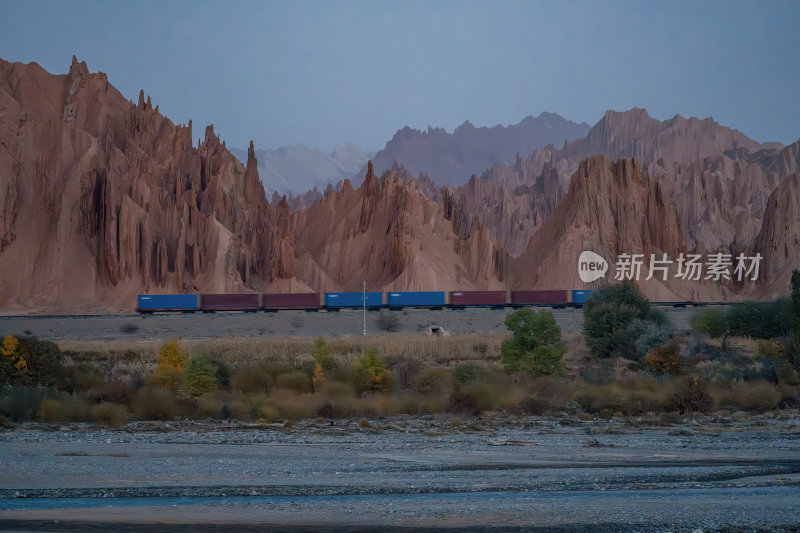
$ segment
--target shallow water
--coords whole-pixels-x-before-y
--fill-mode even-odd
[[[150,497],[68,498],[14,498],[0,499],[0,511],[138,507],[157,506],[161,507],[191,505],[267,505],[325,503],[341,505],[391,501],[400,504],[434,504],[454,501],[464,503],[491,500],[530,500],[530,503],[553,501],[567,502],[571,501],[604,500],[610,502],[633,499],[656,501],[716,498],[771,498],[779,496],[794,496],[800,502],[800,487],[794,486],[776,487],[700,489],[577,491],[550,491],[546,492],[506,491],[448,492],[424,493],[305,496],[241,496],[219,497]]]

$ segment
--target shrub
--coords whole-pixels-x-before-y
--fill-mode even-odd
[[[231,381],[234,389],[239,391],[251,393],[258,392],[268,392],[274,386],[274,379],[268,368],[263,364],[254,364],[237,369],[234,373]]]
[[[777,375],[779,382],[792,386],[800,385],[800,375],[790,364],[784,364],[778,367]]]
[[[719,407],[734,410],[742,410],[760,413],[774,409],[779,406],[781,399],[781,395],[774,385],[765,380],[758,380],[734,385],[724,390],[719,396],[718,403]]]
[[[768,358],[777,361],[786,360],[786,348],[782,343],[772,339],[761,339],[757,341],[757,358]]]
[[[648,351],[646,358],[646,364],[649,370],[655,374],[676,374],[680,372],[680,367],[681,359],[679,346],[675,343],[671,343],[667,345],[659,346]]]
[[[800,371],[800,271],[794,269],[791,279],[792,325],[792,337],[787,352],[793,365],[796,370]]]
[[[326,402],[322,395],[318,394],[305,393],[299,394],[293,391],[286,389],[274,391],[271,395],[269,400],[280,415],[291,420],[297,420],[315,417],[321,408]]]
[[[311,392],[312,388],[312,383],[310,378],[305,372],[289,372],[278,376],[275,382],[275,387],[290,390],[300,393],[304,393]]]
[[[174,394],[170,389],[159,387],[147,387],[138,391],[134,404],[135,413],[140,417],[144,419],[168,419],[178,415],[178,405]]]
[[[737,302],[731,306],[726,316],[728,331],[729,335],[765,339],[785,336],[791,333],[792,307],[790,299],[782,299],[772,302]]]
[[[169,368],[181,371],[184,369],[186,356],[184,351],[180,346],[177,339],[173,339],[166,342],[159,348],[159,359],[158,364],[159,368]]]
[[[97,367],[88,363],[82,363],[77,365],[72,365],[64,367],[58,385],[59,389],[72,393],[79,391],[85,391],[102,385],[105,381],[102,371]]]
[[[139,328],[136,324],[129,322],[125,323],[124,323],[119,326],[119,331],[123,333],[130,334],[137,332]]]
[[[406,361],[408,360],[402,360],[391,365],[391,370],[394,375],[399,386],[403,388],[409,388],[413,386],[421,371],[422,366],[420,361],[416,360]]]
[[[653,349],[667,345],[671,336],[673,335],[674,329],[669,322],[639,321],[638,334],[635,343],[636,348],[635,359],[640,360],[645,360],[649,352]],[[657,313],[653,313],[654,317],[664,313],[658,309]]]
[[[547,414],[556,409],[563,409],[572,399],[572,392],[571,387],[564,383],[550,377],[543,377],[534,379],[528,386],[528,395],[520,401],[520,407],[526,412],[536,415],[542,415]]]
[[[382,310],[378,315],[376,322],[378,327],[381,331],[392,332],[397,332],[400,328],[399,318],[395,315],[390,313],[384,313]]]
[[[714,308],[705,308],[695,312],[690,320],[690,325],[693,331],[698,331],[706,334],[712,338],[722,338],[723,344],[722,350],[727,350],[727,338],[729,331],[726,313],[723,310]]]
[[[452,374],[453,379],[460,384],[464,385],[481,381],[486,382],[491,381],[493,377],[490,369],[484,366],[472,363],[458,365],[454,368]]]
[[[234,419],[247,421],[258,418],[258,405],[265,403],[266,396],[262,395],[258,395],[251,398],[243,397],[233,393],[222,391],[215,391],[202,395],[197,401],[197,405],[200,416],[219,419]]]
[[[450,394],[448,401],[447,411],[461,415],[475,416],[480,414],[480,410],[474,397],[465,391],[460,386],[456,386]]]
[[[40,416],[43,422],[56,423],[60,423],[84,421],[88,419],[89,411],[89,407],[83,399],[75,396],[62,396],[44,400],[41,405]]]
[[[10,387],[0,388],[0,414],[13,420],[18,421],[25,421],[32,420],[38,416],[40,412],[41,406],[44,400],[55,397],[56,393],[53,389],[46,389],[35,387],[22,387],[16,388]]]
[[[173,391],[177,391],[181,386],[183,379],[183,372],[180,370],[173,367],[158,367],[155,372],[148,377],[145,383],[147,387],[151,387],[167,389]]]
[[[121,426],[129,420],[130,414],[128,410],[125,406],[109,402],[102,402],[89,408],[89,418],[96,422],[100,422],[113,427]]]
[[[131,405],[136,395],[136,388],[130,383],[126,381],[116,380],[112,380],[103,383],[99,387],[92,389],[92,392],[100,402],[107,402],[115,404]]]
[[[61,373],[62,355],[57,345],[50,341],[41,341],[34,337],[15,337],[7,334],[0,345],[0,382],[16,386],[29,386],[33,385],[54,386]]]
[[[707,391],[707,387],[705,383],[697,378],[689,378],[673,396],[671,403],[671,407],[683,414],[693,412],[705,413],[712,409],[713,400]]]
[[[505,323],[507,327],[513,334],[513,338],[503,342],[501,350],[501,362],[506,371],[517,372],[521,371],[536,375],[550,375],[558,373],[561,367],[561,359],[566,351],[566,344],[561,337],[561,331],[550,311],[534,311],[529,308],[522,308],[507,317]]]
[[[445,369],[437,368],[429,368],[420,372],[416,378],[414,384],[416,391],[423,394],[435,394],[448,393],[452,390],[453,386],[450,374]]]
[[[216,377],[217,371],[217,367],[204,357],[200,356],[192,358],[185,371],[182,382],[183,390],[189,394],[197,396],[198,395],[216,390],[218,385]]]

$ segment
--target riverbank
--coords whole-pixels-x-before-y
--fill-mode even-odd
[[[447,528],[512,526],[522,528],[581,529],[598,525],[615,530],[756,528],[789,530],[800,525],[800,415],[794,412],[762,417],[746,415],[594,419],[583,421],[575,417],[513,417],[492,413],[479,417],[436,416],[304,421],[286,425],[203,422],[135,422],[113,430],[84,425],[54,426],[30,423],[0,433],[0,528],[69,528],[184,531],[200,524],[216,524],[229,531],[260,527],[372,529],[378,526]]]

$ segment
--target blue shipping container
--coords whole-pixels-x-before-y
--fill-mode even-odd
[[[572,304],[583,305],[588,299],[595,291],[593,290],[572,290]]]
[[[363,307],[364,303],[363,297],[364,293],[360,292],[351,292],[347,293],[325,293],[325,306],[329,308],[359,308]],[[366,292],[366,307],[373,308],[382,306],[382,292]]]
[[[197,294],[188,294],[184,295],[138,295],[138,310],[143,311],[158,311],[162,310],[167,311],[196,310],[200,307]]]
[[[413,292],[388,292],[388,307],[440,307],[445,305],[445,292],[429,291],[417,291]]]

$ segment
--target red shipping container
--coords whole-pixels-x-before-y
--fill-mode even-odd
[[[201,302],[200,309],[206,311],[259,310],[259,294],[200,294]]]
[[[295,309],[299,310],[308,309],[317,309],[321,308],[321,298],[320,293],[270,293],[262,295],[262,309],[268,310],[289,309]]]
[[[506,291],[450,291],[450,306],[503,306],[507,305],[506,295]]]
[[[511,303],[515,305],[565,305],[568,301],[568,290],[529,290],[527,291],[511,291]]]

